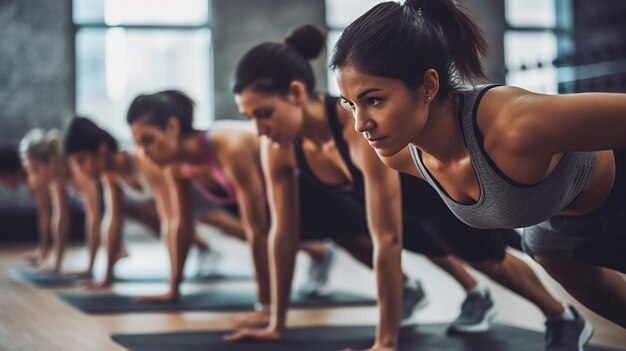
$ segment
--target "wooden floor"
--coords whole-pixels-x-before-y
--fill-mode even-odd
[[[216,313],[200,312],[178,313],[140,313],[93,316],[77,311],[56,298],[54,294],[59,290],[37,288],[16,280],[9,275],[10,269],[22,266],[21,255],[29,251],[31,246],[3,244],[0,250],[0,350],[97,350],[108,351],[124,350],[110,339],[110,333],[144,333],[189,330],[210,330],[229,329],[230,319],[238,313]],[[410,276],[422,279],[431,303],[414,318],[419,323],[444,322],[452,320],[456,316],[464,293],[451,279],[421,257],[407,253],[404,258],[404,266]],[[293,310],[289,317],[289,326],[336,325],[373,325],[376,321],[376,309],[372,307],[306,310]],[[543,317],[538,309],[526,301],[487,281],[500,311],[496,321],[539,331],[543,330]],[[374,279],[371,273],[341,251],[337,256],[331,277],[331,286],[374,295]],[[129,243],[130,257],[120,262],[117,268],[125,270],[147,270],[156,271],[168,268],[165,252],[160,243],[153,240],[141,240]],[[612,324],[577,305],[578,309],[595,325],[596,331],[592,343],[626,350],[626,330]],[[247,249],[241,244],[207,230],[204,234],[211,238],[215,247],[224,253],[221,265],[250,270],[250,258]],[[126,284],[114,286],[114,292],[137,294],[151,294],[166,290],[165,284]],[[68,252],[65,266],[67,270],[79,269],[86,261],[86,253],[83,247],[73,247]],[[252,287],[250,282],[201,284],[184,283],[183,292],[209,289],[215,286],[222,287],[248,285]],[[564,291],[529,260],[535,269],[539,272],[551,291],[571,302]],[[295,280],[296,286],[302,282],[306,267],[306,257],[299,256]],[[193,251],[187,268],[193,269],[195,257]],[[101,256],[95,268],[102,268]],[[68,289],[88,293],[80,288]]]

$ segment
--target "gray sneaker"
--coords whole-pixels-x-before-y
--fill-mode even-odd
[[[330,243],[325,243],[324,245],[326,249],[322,257],[315,259],[311,259],[308,274],[308,278],[304,285],[300,288],[300,292],[307,295],[321,295],[327,283],[329,275],[330,269],[334,260],[334,256],[335,254]]]
[[[414,312],[423,308],[428,305],[428,299],[419,281],[415,281],[403,287],[402,310],[402,321],[407,322],[413,314]]]
[[[584,351],[583,347],[590,339],[594,330],[593,326],[582,317],[572,306],[568,306],[576,318],[572,320],[554,319],[546,321],[545,346],[545,351]]]
[[[490,322],[496,314],[497,310],[490,296],[490,292],[486,292],[485,295],[478,293],[469,293],[462,305],[460,315],[452,322],[447,331],[454,333],[475,333],[486,332],[490,327]]]

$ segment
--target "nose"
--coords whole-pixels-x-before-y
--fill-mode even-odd
[[[267,135],[268,129],[267,127],[263,125],[263,124],[260,120],[256,119],[255,122],[257,130],[258,135]]]
[[[357,132],[362,133],[368,132],[374,129],[375,127],[375,123],[373,120],[362,113],[355,111],[354,113],[355,123],[355,127],[354,127]]]

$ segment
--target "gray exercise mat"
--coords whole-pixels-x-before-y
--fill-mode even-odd
[[[184,281],[191,282],[209,282],[232,281],[249,281],[253,279],[253,275],[249,273],[230,271],[216,271],[186,276],[184,277]],[[127,274],[122,273],[114,275],[114,282],[125,283],[151,283],[166,282],[168,281],[168,277],[164,275],[154,274],[149,275],[143,274]]]
[[[139,303],[134,296],[109,294],[73,294],[62,293],[57,296],[67,303],[84,312],[94,314],[138,312],[199,311],[245,311],[252,310],[256,299],[255,290],[216,290],[199,293],[182,295],[178,302],[164,303]],[[292,297],[291,306],[301,308],[331,307],[346,306],[368,306],[375,305],[375,299],[345,292],[330,292],[329,294],[314,296],[309,296],[295,293]]]
[[[209,350],[232,351],[326,351],[335,351],[349,347],[363,349],[372,346],[375,333],[374,327],[354,327],[331,327],[297,328],[288,330],[282,340],[276,342],[248,341],[229,343],[222,340],[223,335],[230,333],[229,331],[162,333],[158,334],[112,334],[113,340],[130,350],[137,351],[204,351]],[[428,324],[402,328],[399,351],[535,351],[544,349],[543,334],[536,332],[495,323],[489,332],[477,334],[453,335],[446,334],[447,324]],[[612,349],[588,346],[585,351],[608,351]]]
[[[16,279],[34,284],[41,287],[59,287],[70,286],[79,284],[89,278],[88,276],[80,277],[65,276],[55,272],[43,272],[31,269],[23,268],[10,269],[10,275]]]

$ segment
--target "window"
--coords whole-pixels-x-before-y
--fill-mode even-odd
[[[517,86],[537,92],[546,93],[559,93],[559,81],[563,79],[564,72],[555,67],[554,62],[568,50],[572,50],[566,46],[570,43],[571,31],[568,27],[572,15],[568,11],[568,4],[570,0],[506,0],[505,5],[506,20],[509,27],[504,37],[504,46],[505,64],[507,68],[506,84]]]
[[[150,93],[166,89],[178,89],[188,94],[196,102],[194,127],[205,130],[213,119],[212,58],[211,29],[209,25],[210,5],[209,0],[185,0],[185,6],[174,0],[74,0],[73,16],[76,27],[75,41],[76,47],[76,107],[78,114],[90,117],[124,143],[130,142],[130,131],[125,120],[126,110],[136,95],[143,93]]]
[[[329,51],[328,59],[330,59],[335,44],[343,31],[348,25],[377,4],[384,0],[326,0],[326,20],[329,30],[327,38],[327,47]],[[334,73],[328,69],[328,92],[333,95],[339,95],[339,90]]]

